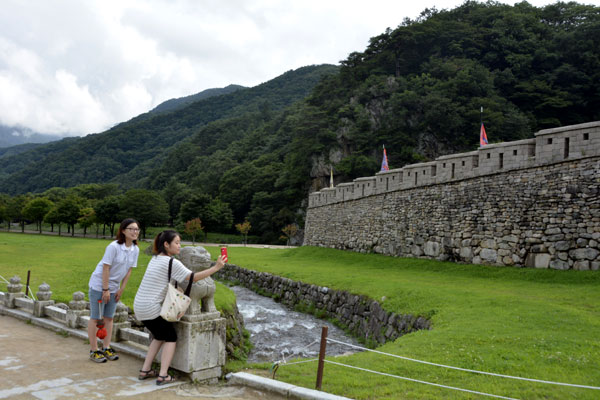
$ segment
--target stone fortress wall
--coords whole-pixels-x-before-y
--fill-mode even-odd
[[[533,139],[487,145],[471,152],[442,156],[430,162],[409,165],[321,190],[310,194],[306,220],[304,245],[310,245],[409,257],[424,257],[481,264],[510,265],[562,269],[600,269],[600,121],[588,123],[538,131]]]

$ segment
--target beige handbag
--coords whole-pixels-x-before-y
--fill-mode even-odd
[[[177,287],[177,283],[174,285],[170,283],[173,258],[171,258],[169,262],[168,277],[168,286],[166,295],[162,305],[160,316],[167,321],[174,322],[178,321],[185,313],[191,302],[191,298],[189,297],[193,283],[194,272],[192,272],[188,285],[184,293],[181,289]]]

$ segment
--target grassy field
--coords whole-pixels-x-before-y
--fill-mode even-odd
[[[247,248],[229,248],[229,258],[231,263],[250,269],[272,273],[292,279],[366,295],[381,302],[386,310],[402,313],[432,315],[433,330],[412,333],[377,349],[381,351],[436,363],[509,375],[600,387],[600,273],[596,271],[559,271],[462,265],[418,259],[403,259],[371,254],[365,255],[328,249],[303,247],[289,250],[266,250]],[[598,399],[600,391],[511,380],[439,368],[370,353],[364,353],[332,359],[338,362],[395,375],[515,398],[566,399]],[[478,395],[439,388],[326,364],[322,388],[326,391],[359,399],[417,398],[422,399],[453,398],[482,398]],[[316,362],[279,367],[277,379],[307,387],[315,387]],[[218,249],[209,249],[215,256]]]
[[[245,268],[272,273],[292,279],[366,295],[381,302],[387,311],[431,316],[432,329],[407,335],[377,349],[381,351],[435,363],[516,376],[600,387],[600,274],[596,271],[557,271],[463,265],[416,259],[405,259],[308,247],[282,250],[233,247],[229,249],[229,262]],[[74,290],[86,291],[89,276],[109,241],[0,233],[0,274],[6,278],[18,273],[25,280],[27,268],[31,270],[34,293],[42,280],[50,283],[55,298],[67,302]],[[389,374],[513,398],[542,399],[599,399],[600,391],[505,379],[434,367],[371,353],[361,353],[329,360]],[[322,390],[358,399],[396,399],[481,398],[481,396],[368,373],[326,363]],[[279,380],[311,388],[315,385],[316,363],[281,366],[276,374]],[[141,254],[138,269],[134,271],[123,301],[130,305],[149,257]],[[218,248],[207,248],[216,258]]]

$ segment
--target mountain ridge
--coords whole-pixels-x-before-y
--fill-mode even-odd
[[[269,81],[251,88],[241,89],[230,85],[231,92],[214,95],[169,111],[155,112],[149,111],[117,125],[106,131],[64,141],[55,142],[50,146],[44,145],[22,153],[0,159],[0,192],[11,194],[43,191],[55,186],[68,187],[86,183],[103,183],[113,181],[118,175],[126,173],[142,162],[147,163],[184,138],[192,134],[195,129],[213,121],[254,110],[258,110],[268,104],[268,108],[278,110],[306,96],[322,75],[336,68],[328,65],[302,67],[294,71],[289,71]]]

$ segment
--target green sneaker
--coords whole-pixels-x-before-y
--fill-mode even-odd
[[[110,347],[106,348],[105,347],[102,351],[106,359],[113,361],[118,360],[119,357],[115,351]]]
[[[94,351],[90,350],[90,359],[95,362],[98,363],[102,363],[107,362],[107,360],[103,352],[98,350],[96,351]]]

